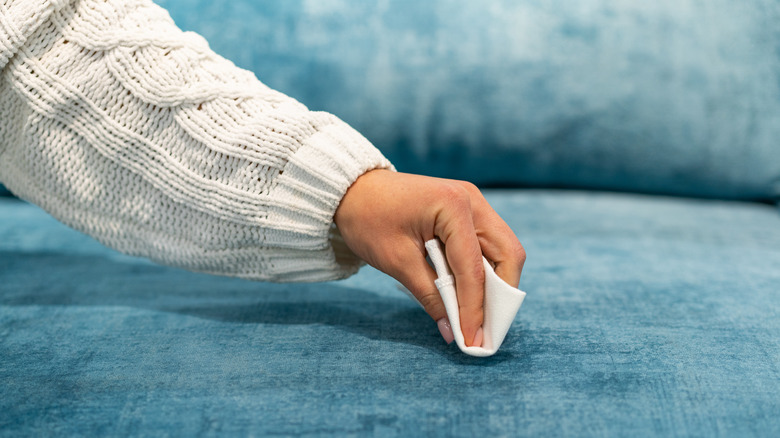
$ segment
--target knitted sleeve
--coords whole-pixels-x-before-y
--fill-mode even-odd
[[[13,193],[38,205],[63,222],[120,251],[191,270],[254,279],[281,281],[318,281],[345,277],[355,272],[361,263],[344,245],[333,223],[333,214],[347,189],[360,174],[375,168],[393,167],[365,138],[331,114],[311,111],[292,99],[263,85],[252,75],[212,52],[201,36],[179,30],[166,12],[148,0],[0,0],[0,179]]]

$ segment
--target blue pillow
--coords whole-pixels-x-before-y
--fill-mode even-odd
[[[777,198],[780,191],[780,12],[776,0],[717,0],[706,2],[625,2],[618,0],[534,0],[491,0],[483,3],[464,0],[396,0],[391,2],[274,0],[159,0],[181,27],[202,33],[218,53],[255,72],[264,83],[295,97],[313,109],[334,112],[368,137],[402,170],[471,180],[484,185],[578,187],[745,199]]]

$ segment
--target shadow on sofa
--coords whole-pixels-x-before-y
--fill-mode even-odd
[[[487,360],[477,360],[449,348],[436,336],[418,336],[430,331],[429,317],[399,293],[396,297],[377,295],[368,290],[346,287],[338,283],[291,285],[249,282],[186,272],[127,257],[114,258],[96,255],[48,252],[32,253],[0,251],[0,264],[18,275],[3,274],[3,280],[7,288],[0,298],[3,306],[102,307],[125,307],[178,314],[233,324],[266,325],[325,325],[370,339],[414,345],[435,351],[455,363],[485,366],[506,360],[522,360],[505,351]],[[75,283],[72,278],[84,278]]]

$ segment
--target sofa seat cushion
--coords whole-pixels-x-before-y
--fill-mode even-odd
[[[472,358],[440,340],[435,323],[399,290],[393,280],[368,267],[342,283],[268,284],[185,272],[116,253],[59,224],[36,207],[14,199],[0,199],[0,413],[0,429],[12,435],[142,435],[311,434],[340,436],[365,433],[400,435],[631,435],[772,436],[780,433],[780,303],[780,215],[769,205],[573,191],[488,191],[488,199],[519,235],[529,254],[520,287],[529,293],[500,351],[491,358]]]

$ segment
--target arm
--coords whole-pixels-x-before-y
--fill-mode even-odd
[[[261,84],[254,76],[213,53],[199,36],[178,30],[165,11],[146,0],[56,1],[14,0],[0,6],[0,179],[17,195],[41,206],[61,221],[118,250],[194,271],[274,281],[312,281],[342,278],[356,272],[363,259],[397,279],[412,291],[435,321],[446,316],[433,282],[434,272],[425,264],[423,242],[438,235],[445,243],[458,286],[464,336],[472,340],[482,322],[482,252],[496,264],[498,274],[516,286],[525,255],[517,239],[471,184],[390,172],[392,166],[366,139],[331,114],[308,111],[303,105]]]
[[[178,30],[166,12],[149,1],[118,1],[42,2],[37,11],[29,8],[39,2],[14,0],[3,13],[3,20],[30,21],[15,36],[16,47],[3,48],[0,84],[0,179],[17,195],[41,206],[56,218],[117,250],[195,271],[275,281],[309,281],[341,278],[355,272],[361,263],[344,245],[331,220],[344,193],[358,176],[374,168],[391,168],[391,164],[362,136],[331,114],[308,111],[302,104],[263,85],[255,77],[212,52],[201,37]]]

